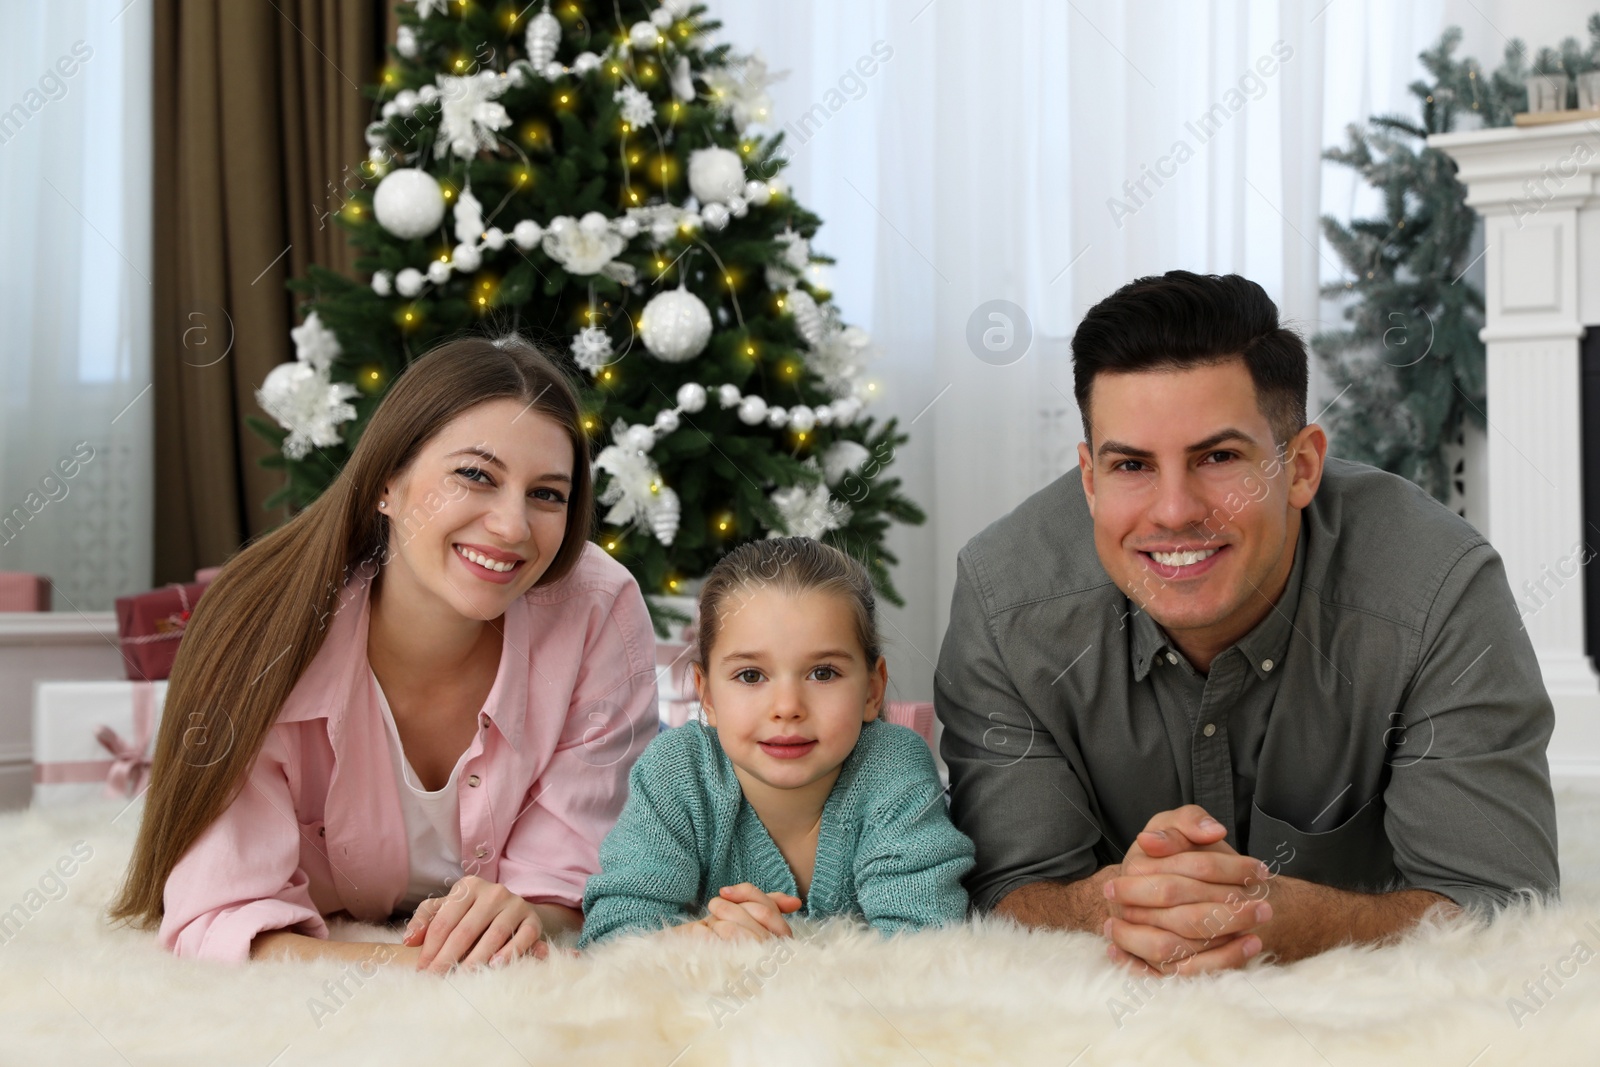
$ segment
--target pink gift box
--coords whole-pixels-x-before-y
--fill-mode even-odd
[[[49,611],[51,602],[51,585],[45,577],[23,572],[0,572],[0,611],[11,612],[36,612]]]
[[[935,715],[933,702],[906,702],[890,701],[885,707],[883,717],[885,721],[910,728],[919,734],[932,750],[934,746],[934,733]]]

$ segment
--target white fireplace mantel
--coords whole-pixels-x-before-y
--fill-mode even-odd
[[[1600,775],[1600,680],[1585,650],[1584,588],[1580,562],[1586,558],[1584,543],[1600,545],[1600,529],[1586,531],[1582,508],[1580,343],[1587,325],[1600,323],[1600,120],[1520,128],[1501,128],[1432,136],[1427,143],[1454,158],[1470,204],[1485,220],[1485,325],[1479,334],[1487,346],[1487,535],[1501,556],[1556,710],[1557,722],[1549,753],[1553,773]]]

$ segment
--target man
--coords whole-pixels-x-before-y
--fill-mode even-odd
[[[1174,271],[1128,284],[1088,312],[1073,340],[1075,394],[1085,422],[1080,466],[983,531],[961,550],[950,623],[937,667],[936,694],[956,824],[976,841],[977,865],[966,881],[975,905],[1033,925],[1104,933],[1111,959],[1170,975],[1238,967],[1263,949],[1286,962],[1347,942],[1379,942],[1404,932],[1432,907],[1488,909],[1527,891],[1557,893],[1556,819],[1545,751],[1554,714],[1497,554],[1476,530],[1404,479],[1327,456],[1326,432],[1306,422],[1307,352],[1260,286],[1243,278]]]

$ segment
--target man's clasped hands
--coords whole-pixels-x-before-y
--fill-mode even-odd
[[[1226,828],[1196,804],[1154,815],[1118,864],[1100,871],[1109,915],[1102,928],[1110,958],[1150,974],[1192,974],[1241,967],[1263,949],[1262,929],[1273,920],[1274,906],[1267,901],[1269,881],[1277,876],[1282,863],[1293,858],[1293,850],[1285,844],[1271,863],[1239,854],[1225,842]]]

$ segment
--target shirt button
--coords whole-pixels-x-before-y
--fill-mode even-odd
[[[485,858],[489,852],[488,848],[484,847],[479,847],[475,853],[476,858],[481,859]]]
[[[1216,732],[1216,725],[1207,723],[1203,729],[1204,736],[1209,737],[1213,736]]]
[[[470,787],[476,787],[480,785],[481,781],[480,777],[474,774],[469,776],[467,782]]]
[[[1273,660],[1269,658],[1262,661],[1261,666],[1262,670],[1269,673],[1275,665]]]
[[[1178,659],[1175,653],[1169,652],[1166,655],[1166,659],[1169,664],[1177,665]]]
[[[481,726],[483,730],[487,730],[489,728],[490,722],[489,718],[485,715],[481,720]]]

